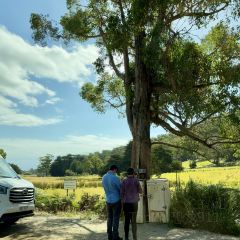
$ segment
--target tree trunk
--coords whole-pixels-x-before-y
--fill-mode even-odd
[[[135,63],[135,82],[134,87],[135,96],[133,106],[133,129],[132,133],[133,137],[132,154],[132,161],[131,163],[132,167],[146,169],[147,178],[151,177],[150,176],[151,149],[150,134],[150,98],[151,94],[150,87],[150,82],[149,77],[147,73],[147,69],[143,59],[144,41],[145,34],[142,31],[135,39],[135,46],[136,50]]]

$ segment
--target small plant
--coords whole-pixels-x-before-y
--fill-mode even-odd
[[[42,192],[38,190],[36,194],[36,208],[40,211],[44,211],[49,212],[56,213],[60,211],[70,211],[74,210],[74,205],[73,203],[74,197],[72,196],[67,197],[69,196],[62,197],[56,194],[52,195],[53,196],[46,195]]]
[[[92,211],[96,213],[101,217],[105,216],[106,213],[105,208],[105,202],[104,198],[97,194],[89,195],[91,194],[85,193],[82,196],[80,201],[78,202],[79,206],[79,210],[82,211]]]
[[[190,161],[189,166],[191,169],[195,169],[197,166],[197,164],[195,160],[191,160],[193,161]]]

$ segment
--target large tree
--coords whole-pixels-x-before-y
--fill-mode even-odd
[[[217,19],[219,13],[223,12],[225,19],[230,21],[239,15],[240,4],[239,0],[163,0],[91,0],[87,1],[75,0],[67,0],[68,11],[61,19],[61,28],[54,24],[45,16],[32,13],[31,20],[34,40],[46,44],[46,36],[50,36],[55,39],[86,41],[93,38],[100,50],[100,56],[95,63],[96,68],[99,78],[96,84],[88,83],[82,87],[81,96],[91,104],[95,110],[104,112],[107,105],[116,108],[121,112],[121,107],[125,106],[125,112],[130,130],[133,138],[132,149],[132,167],[146,168],[149,177],[151,144],[150,135],[150,127],[152,123],[178,136],[186,136],[210,148],[224,141],[216,136],[204,136],[196,127],[207,119],[218,117],[224,113],[226,117],[233,117],[239,105],[239,34],[233,30],[229,30],[224,24],[218,24],[206,38],[199,44],[190,39],[191,29],[205,28],[206,24]],[[228,139],[228,143],[240,141],[238,139]],[[107,66],[108,64],[112,69],[112,73]]]

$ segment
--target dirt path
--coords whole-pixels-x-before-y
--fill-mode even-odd
[[[26,240],[35,239],[44,240],[48,239],[71,240],[108,240],[105,233],[106,229],[106,222],[80,220],[77,218],[70,218],[55,216],[34,216],[34,217],[23,219],[13,226],[7,227],[0,223],[0,238],[7,240]],[[138,230],[139,240],[186,240],[236,240],[240,238],[215,234],[203,231],[174,228],[170,228],[165,225],[153,224],[138,224]],[[121,222],[120,227],[120,234],[123,235],[123,227]]]

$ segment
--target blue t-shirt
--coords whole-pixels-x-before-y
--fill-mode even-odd
[[[119,201],[120,199],[120,189],[121,185],[120,180],[113,172],[109,171],[103,176],[102,180],[102,184],[105,192],[106,198],[106,202],[109,203],[115,203]]]

